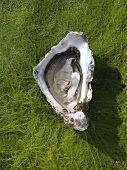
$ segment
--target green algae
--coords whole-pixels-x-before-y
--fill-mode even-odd
[[[99,0],[95,1],[89,0],[71,0],[67,1],[51,0],[28,0],[18,0],[1,0],[1,7],[2,11],[1,16],[1,36],[0,67],[0,159],[0,169],[5,170],[25,170],[23,169],[38,170],[65,170],[122,170],[127,169],[127,77],[127,4],[125,0]],[[63,123],[62,119],[57,116],[55,112],[47,102],[36,83],[32,75],[33,68],[44,56],[51,48],[52,46],[57,44],[69,31],[82,31],[89,39],[94,56],[96,65],[95,70],[94,79],[92,83],[93,91],[93,98],[90,104],[90,108],[88,111],[90,126],[85,132],[78,132],[70,129]]]

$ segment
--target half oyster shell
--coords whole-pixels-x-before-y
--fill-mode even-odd
[[[56,111],[58,115],[62,116],[64,121],[67,125],[73,129],[77,130],[82,131],[86,130],[88,126],[88,118],[85,113],[87,111],[89,102],[92,98],[92,93],[91,82],[93,78],[94,66],[95,66],[93,56],[91,51],[89,45],[87,38],[82,33],[74,32],[69,32],[65,38],[61,40],[57,46],[52,47],[51,51],[47,54],[46,54],[44,59],[33,69],[33,75],[45,96],[46,96],[47,100]]]

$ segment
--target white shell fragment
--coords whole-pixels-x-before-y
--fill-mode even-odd
[[[88,118],[85,112],[87,111],[89,102],[92,98],[92,93],[91,82],[93,78],[94,66],[95,66],[93,56],[91,51],[89,45],[87,38],[82,33],[74,32],[69,32],[65,38],[61,40],[57,46],[52,47],[51,51],[47,54],[46,54],[44,59],[33,69],[33,75],[45,96],[46,96],[47,100],[56,111],[63,119],[66,124],[73,129],[77,130],[82,131],[86,130],[88,126]]]

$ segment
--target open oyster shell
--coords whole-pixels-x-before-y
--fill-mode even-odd
[[[95,64],[91,50],[90,50],[88,41],[86,37],[82,33],[74,32],[69,32],[65,38],[61,40],[57,46],[52,47],[51,51],[47,54],[46,54],[44,59],[33,69],[33,75],[45,96],[46,96],[47,100],[60,116],[62,116],[65,123],[70,127],[76,130],[83,131],[87,129],[88,125],[88,119],[85,113],[87,111],[89,102],[92,98],[92,93],[91,82],[93,78],[93,73]]]

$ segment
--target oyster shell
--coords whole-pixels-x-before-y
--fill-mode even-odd
[[[91,51],[89,45],[87,38],[82,33],[74,32],[69,32],[65,38],[61,40],[57,46],[52,47],[51,51],[47,54],[46,54],[44,59],[33,69],[33,75],[45,96],[46,96],[47,100],[60,116],[63,117],[64,122],[70,127],[76,130],[83,131],[87,129],[88,125],[88,118],[85,113],[87,111],[89,102],[92,98],[92,93],[91,82],[93,78],[94,66],[95,66],[93,56]]]

